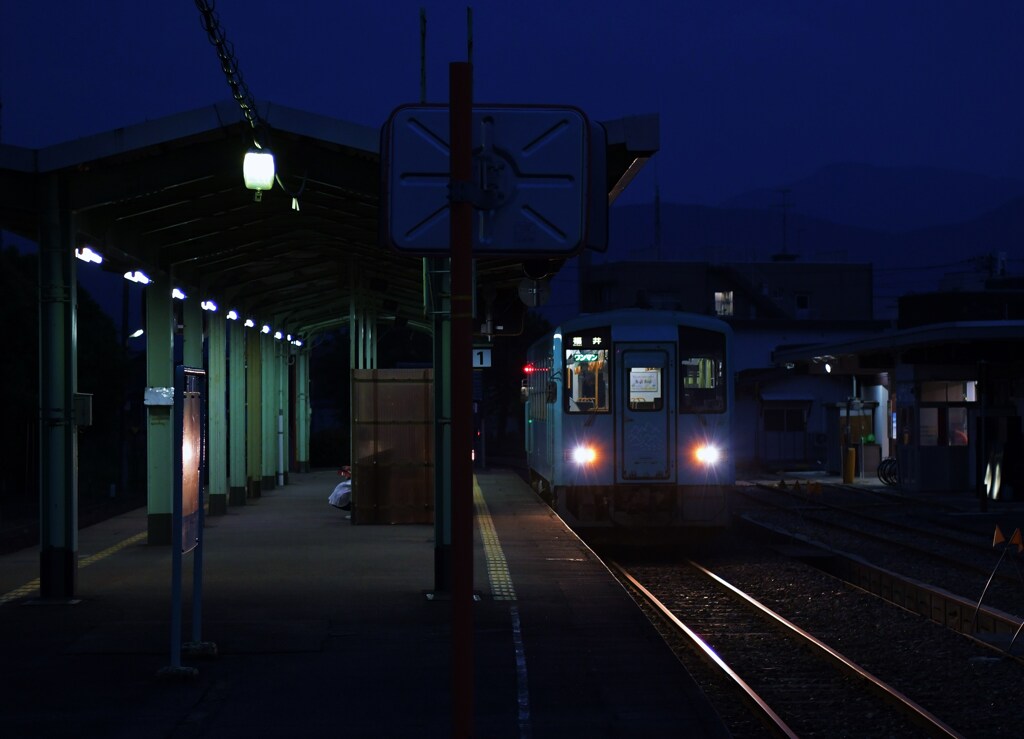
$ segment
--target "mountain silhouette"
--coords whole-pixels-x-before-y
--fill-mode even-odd
[[[991,189],[987,203],[977,194],[974,208],[988,208],[957,222],[936,221],[917,228],[899,231],[835,222],[793,209],[784,214],[779,208],[740,208],[664,203],[613,207],[610,214],[610,243],[608,253],[587,255],[591,263],[637,260],[701,261],[724,263],[768,261],[784,257],[805,262],[870,263],[874,268],[876,317],[891,317],[898,296],[942,289],[978,289],[980,281],[1002,269],[1010,275],[1024,272],[1024,194],[1001,200],[1015,180],[1002,180],[1004,187]]]
[[[721,207],[781,211],[784,203],[788,214],[802,214],[833,222],[885,231],[898,232],[960,222],[978,217],[1005,202],[1024,195],[1024,180],[995,177],[932,167],[881,167],[852,163],[842,163],[825,166],[804,179],[776,187],[751,190],[721,202]]]

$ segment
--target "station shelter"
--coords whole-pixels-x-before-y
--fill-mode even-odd
[[[814,375],[830,374],[850,389],[847,399],[830,404],[828,443],[831,466],[860,475],[872,475],[883,459],[895,459],[899,487],[909,491],[975,494],[982,501],[1024,497],[1024,473],[1018,460],[1024,459],[1021,418],[1024,402],[1024,364],[1020,350],[1024,336],[1024,320],[964,320],[901,326],[844,342],[780,349],[772,354],[775,362]]]
[[[243,181],[243,163],[253,151],[253,131],[234,100],[38,149],[0,144],[0,228],[39,245],[39,464],[41,590],[43,597],[73,598],[76,578],[78,511],[78,431],[90,423],[92,389],[78,387],[77,276],[82,261],[98,258],[102,269],[144,285],[146,486],[149,544],[170,544],[172,479],[171,404],[166,401],[177,364],[206,368],[209,374],[208,506],[212,516],[286,482],[289,471],[308,471],[311,398],[309,356],[319,336],[347,326],[352,369],[377,370],[378,336],[392,326],[404,325],[431,337],[437,359],[451,346],[451,292],[449,259],[404,254],[382,242],[382,129],[258,101],[262,153],[273,151],[276,171],[256,192]],[[476,259],[474,315],[482,341],[521,331],[525,307],[519,300],[526,280],[533,289],[558,272],[570,256],[505,254]],[[658,149],[658,116],[643,115],[596,123],[602,146],[589,153],[602,167],[589,183],[588,195],[610,205]],[[446,362],[434,362],[432,432],[443,438],[451,401]],[[500,306],[518,306],[499,316]]]

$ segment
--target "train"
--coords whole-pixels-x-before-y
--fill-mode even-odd
[[[624,309],[583,315],[563,322],[528,348],[522,383],[527,468],[531,485],[575,531],[719,529],[728,523],[727,491],[735,484],[735,465],[730,449],[734,396],[732,376],[732,330],[726,322],[713,317],[674,311]]]

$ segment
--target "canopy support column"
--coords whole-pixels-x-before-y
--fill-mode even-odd
[[[227,414],[226,410],[227,392],[226,322],[215,312],[209,315],[207,332],[208,338],[207,378],[208,396],[208,441],[209,515],[223,515],[227,513],[228,490],[227,457],[228,451]]]
[[[155,274],[145,290],[146,312],[145,321],[147,384],[147,502],[148,543],[152,545],[171,545],[173,473],[173,376],[174,322],[170,278],[165,272]]]
[[[77,438],[74,411],[74,403],[77,380],[76,269],[74,255],[72,214],[67,210],[65,184],[58,174],[46,177],[43,194],[44,207],[40,225],[39,272],[39,319],[40,477],[40,595],[43,600],[71,600],[75,595],[77,578],[78,518],[78,479]]]
[[[246,354],[246,343],[244,329],[240,318],[230,323],[228,347],[229,397],[228,437],[230,446],[229,455],[230,478],[228,505],[245,505],[247,492],[246,450],[247,444],[246,404],[247,391]]]

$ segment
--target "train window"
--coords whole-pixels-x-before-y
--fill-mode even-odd
[[[608,412],[609,408],[609,392],[608,349],[589,349],[584,351],[569,349],[566,352],[566,399],[568,411],[574,413]]]
[[[725,411],[727,395],[725,359],[726,339],[724,333],[691,327],[679,327],[679,354],[680,360],[678,377],[680,413],[720,413]]]
[[[634,411],[660,411],[663,406],[664,397],[662,385],[662,367],[629,367],[628,371],[629,375],[629,408]]]

